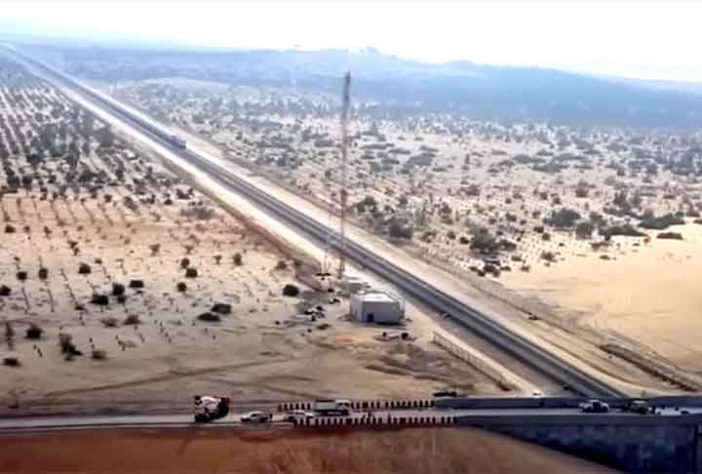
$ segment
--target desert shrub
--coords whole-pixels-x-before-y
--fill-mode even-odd
[[[77,355],[82,355],[82,352],[78,350],[72,340],[72,335],[67,333],[59,333],[59,345],[63,354],[70,357]]]
[[[97,349],[93,349],[91,353],[91,358],[95,360],[103,360],[107,359],[107,354],[105,350]]]
[[[5,233],[9,234],[13,233],[17,232],[16,231],[15,227],[10,224],[6,224],[5,229]]]
[[[208,220],[212,218],[215,214],[215,210],[211,208],[203,206],[192,206],[187,208],[181,209],[180,214],[181,216],[198,220]]]
[[[137,314],[129,314],[125,319],[123,323],[125,325],[136,325],[141,324],[141,320]]]
[[[283,260],[279,260],[276,265],[275,268],[275,270],[285,270],[288,268],[287,263],[287,262]]]
[[[554,262],[556,258],[554,253],[550,251],[545,251],[543,252],[542,252],[540,258],[548,262]]]
[[[139,279],[131,279],[129,283],[129,287],[135,289],[139,289],[144,288],[145,285],[143,280]]]
[[[236,266],[241,266],[243,263],[243,258],[241,254],[241,253],[238,252],[234,254],[232,258],[233,264]]]
[[[571,209],[563,208],[556,211],[552,212],[550,216],[545,220],[545,223],[557,228],[570,228],[574,226],[577,220],[581,218],[580,214],[576,211]]]
[[[183,293],[181,292],[185,292],[187,290],[187,286],[186,283],[182,282],[178,282],[177,285],[177,291]]]
[[[489,254],[496,253],[498,249],[498,242],[494,235],[486,228],[479,228],[474,231],[470,244],[470,249],[483,254]]]
[[[9,296],[11,293],[11,288],[4,284],[2,285],[0,285],[0,296]]]
[[[295,297],[299,295],[300,291],[298,287],[296,285],[292,284],[286,284],[283,288],[282,293],[284,296]]]
[[[646,236],[645,233],[640,231],[630,224],[622,224],[620,225],[613,225],[608,227],[602,228],[599,231],[600,235],[607,237],[617,236],[642,237]]]
[[[91,297],[90,303],[101,306],[105,306],[109,304],[109,298],[106,294],[98,293],[94,293]]]
[[[593,223],[589,221],[584,221],[578,223],[575,228],[575,233],[578,238],[585,239],[589,239],[594,231],[595,227]]]
[[[101,319],[101,322],[105,328],[114,328],[118,326],[118,322],[117,318],[113,317],[105,317]]]
[[[184,269],[186,269],[190,264],[190,260],[186,257],[185,257],[180,260],[180,267]]]
[[[232,309],[230,304],[224,303],[215,303],[212,308],[211,311],[215,313],[224,314],[230,314]]]
[[[48,274],[49,272],[47,268],[43,267],[41,267],[38,271],[38,278],[42,280],[46,280],[48,278]]]
[[[26,339],[35,340],[41,339],[41,337],[43,333],[43,329],[35,324],[31,323],[27,329],[25,335]]]
[[[91,266],[86,263],[80,263],[79,266],[78,273],[81,274],[90,274],[91,272]]]
[[[218,314],[214,314],[210,312],[206,312],[197,316],[197,319],[201,321],[208,322],[220,322],[221,318]]]
[[[660,239],[683,240],[683,237],[681,233],[673,232],[662,232],[657,235],[657,238]]]
[[[192,267],[188,267],[187,269],[186,267],[185,276],[187,278],[196,278],[198,275],[198,270]]]
[[[112,294],[115,296],[119,296],[124,295],[124,294],[126,290],[124,285],[120,283],[113,283],[112,286]]]
[[[4,357],[3,360],[3,364],[4,366],[13,367],[18,367],[21,365],[18,358],[16,357]]]
[[[325,323],[321,323],[317,325],[317,329],[320,330],[325,330],[332,326],[329,325],[331,324]]]
[[[675,225],[681,225],[685,223],[684,219],[669,213],[664,215],[656,217],[649,214],[642,216],[640,221],[639,226],[645,229],[663,230],[670,226]]]
[[[27,280],[28,276],[28,273],[25,271],[18,271],[16,275],[18,280],[23,281]]]

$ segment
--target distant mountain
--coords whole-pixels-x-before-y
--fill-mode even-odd
[[[68,72],[93,80],[128,80],[164,77],[183,77],[237,84],[292,86],[310,90],[337,93],[342,73],[352,71],[354,98],[375,101],[397,109],[458,113],[476,117],[509,120],[531,119],[580,125],[606,125],[697,129],[702,126],[702,86],[605,78],[532,67],[508,67],[479,65],[465,61],[431,64],[397,58],[370,50],[351,52],[341,50],[297,51],[199,49],[195,50],[86,47],[52,47],[52,57],[61,56],[61,64]]]

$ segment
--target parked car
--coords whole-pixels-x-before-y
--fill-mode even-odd
[[[654,412],[654,408],[650,406],[648,402],[644,400],[632,400],[626,405],[625,405],[623,410],[629,412],[641,414],[643,415],[652,413]]]
[[[270,423],[272,420],[272,415],[270,412],[256,411],[252,411],[241,416],[241,422],[244,423],[258,424],[265,423]]]
[[[596,399],[592,399],[580,404],[580,408],[582,412],[589,413],[605,413],[609,412],[610,408],[608,404]]]
[[[283,420],[289,422],[299,421],[303,421],[307,419],[315,418],[315,413],[302,410],[293,410],[288,412],[284,415]]]

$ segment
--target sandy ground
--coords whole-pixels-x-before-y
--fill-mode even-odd
[[[395,328],[363,326],[347,320],[348,300],[316,289],[327,283],[317,282],[279,248],[159,166],[118,140],[110,147],[98,147],[94,133],[102,124],[94,117],[84,139],[76,135],[71,138],[86,147],[77,162],[69,167],[64,157],[45,158],[34,168],[21,157],[4,158],[0,184],[8,183],[9,174],[33,175],[33,186],[1,195],[0,284],[9,287],[10,295],[0,296],[1,331],[0,413],[187,411],[191,394],[213,392],[230,394],[241,408],[292,399],[341,396],[352,398],[413,398],[430,396],[434,390],[450,387],[472,393],[503,393],[491,382],[465,364],[433,346],[413,308],[403,326]],[[45,97],[59,131],[70,113],[86,118],[60,93],[42,84],[40,88],[13,88],[13,98],[26,104],[16,111],[6,99],[3,118],[11,117],[28,133],[40,128],[33,120]],[[198,319],[219,303],[232,307],[215,322]],[[20,142],[19,135],[7,128],[0,136],[5,143]],[[301,290],[298,296],[283,296],[282,287],[292,283]],[[304,311],[319,304],[324,309],[313,316]],[[123,296],[115,293],[114,285],[125,285]],[[198,271],[195,277],[186,276],[186,267]],[[68,179],[75,168],[81,179]],[[97,302],[93,296],[105,297],[107,305]],[[41,330],[41,335],[26,332],[34,327]],[[58,343],[69,338],[73,348]],[[401,331],[411,336],[402,341]],[[80,273],[81,264],[90,270]]]
[[[571,315],[581,323],[594,328],[603,333],[640,342],[686,369],[701,374],[702,347],[699,336],[702,332],[702,318],[696,317],[702,304],[702,294],[699,290],[699,279],[695,276],[702,273],[702,225],[672,226],[671,231],[680,232],[684,237],[684,241],[664,240],[636,251],[615,256],[613,260],[602,260],[587,254],[550,268],[541,267],[527,274],[505,276],[506,285],[557,304],[561,312]]]
[[[696,337],[696,273],[702,270],[694,264],[694,244],[698,242],[693,224],[684,225],[685,242],[656,240],[657,231],[647,231],[652,239],[614,237],[611,246],[595,251],[590,244],[604,240],[596,231],[591,238],[578,238],[572,230],[545,226],[545,230],[536,230],[554,209],[574,209],[584,219],[603,214],[607,226],[632,221],[609,213],[618,193],[625,192],[631,202],[638,198],[640,211],[649,210],[658,215],[673,212],[697,212],[701,188],[695,178],[678,175],[651,160],[659,153],[684,154],[690,145],[686,135],[638,134],[622,130],[583,130],[539,124],[502,124],[457,118],[421,116],[390,121],[355,115],[348,184],[352,221],[381,235],[387,231],[378,215],[355,206],[363,201],[374,202],[381,214],[398,216],[415,227],[411,240],[401,244],[414,255],[449,270],[490,296],[540,317],[538,324],[517,320],[517,324],[611,374],[637,384],[652,386],[661,384],[624,361],[615,362],[597,347],[612,340],[673,364],[690,375],[699,372],[701,347]],[[333,113],[299,115],[275,104],[282,94],[301,109],[319,103],[334,110],[334,97],[309,97],[297,92],[235,87],[213,91],[213,84],[189,83],[187,88],[168,79],[116,86],[110,91],[164,118],[210,138],[227,149],[232,160],[250,166],[315,204],[338,206],[338,160],[333,143],[338,142],[338,126]],[[500,253],[499,277],[475,275],[486,266],[484,258],[467,248],[474,228],[485,227],[516,247]],[[407,167],[407,163],[420,154],[432,154],[431,165]],[[228,109],[228,100],[234,99],[248,117]],[[305,134],[331,141],[332,146],[314,144]],[[546,172],[536,169],[547,162],[561,169]],[[210,100],[214,93],[224,98],[217,109]],[[653,271],[665,255],[664,272]],[[208,120],[198,119],[206,109]],[[521,158],[539,161],[521,163]],[[636,297],[653,293],[653,298]]]
[[[326,434],[255,430],[245,432],[220,429],[170,429],[164,430],[70,432],[66,433],[1,436],[0,462],[3,472],[102,472],[106,473],[139,472],[226,472],[249,473],[430,473],[514,473],[612,472],[604,467],[537,446],[485,432],[469,429],[421,429],[398,431],[375,431]]]

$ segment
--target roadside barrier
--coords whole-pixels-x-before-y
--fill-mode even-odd
[[[427,427],[450,426],[456,424],[456,417],[444,415],[414,416],[398,416],[386,415],[382,416],[366,415],[358,417],[325,417],[309,418],[302,420],[294,420],[293,425],[300,428],[329,428],[352,427],[362,428],[383,427]]]
[[[355,400],[351,401],[351,408],[354,410],[370,410],[393,409],[412,409],[435,408],[435,401],[432,399],[411,399],[409,400]],[[311,411],[314,407],[314,402],[291,402],[281,403],[277,405],[277,412],[283,412],[297,410]]]

